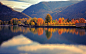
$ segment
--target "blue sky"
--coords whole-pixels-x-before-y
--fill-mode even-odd
[[[36,4],[42,1],[70,1],[68,0],[0,0],[0,2],[4,3],[3,4],[8,6],[12,8],[17,11],[21,12],[28,7],[34,4]],[[70,0],[73,1],[83,1],[81,0]]]

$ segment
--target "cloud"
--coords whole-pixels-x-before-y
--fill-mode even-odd
[[[32,5],[29,3],[22,2],[10,1],[1,1],[4,5],[8,5],[7,6],[12,8],[17,11],[21,12],[28,7]]]
[[[25,9],[17,8],[12,8],[15,10],[19,12],[21,12]]]
[[[33,42],[34,41],[29,40],[31,39],[26,38],[21,35],[20,35],[18,39],[18,36],[8,41],[4,42],[1,46],[2,47],[7,47],[11,46],[24,45],[29,44]]]
[[[68,0],[0,0],[0,2],[1,2],[6,5],[12,8],[17,11],[21,12],[25,9],[33,4],[36,4],[42,1],[70,1]],[[81,0],[69,0],[72,1],[83,1]]]

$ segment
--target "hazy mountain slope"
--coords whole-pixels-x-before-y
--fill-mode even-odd
[[[0,20],[4,21],[8,21],[12,18],[29,18],[29,16],[23,13],[19,12],[16,11],[11,8],[4,5],[0,2]]]
[[[60,1],[58,2],[41,2],[37,4],[31,6],[24,10],[23,13],[24,13],[32,17],[42,18],[46,18],[45,17],[48,13],[52,13],[52,11],[58,8],[69,6],[69,5],[74,4],[80,1],[75,2],[71,1]]]
[[[55,19],[60,17],[69,18],[85,18],[86,20],[86,1],[81,1],[83,2],[80,2],[76,4],[71,5],[67,7],[63,10],[61,12],[57,13],[56,12],[52,13],[53,18]],[[57,11],[58,11],[58,10],[57,9]]]

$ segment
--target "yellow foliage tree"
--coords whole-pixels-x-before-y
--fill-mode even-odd
[[[33,22],[31,22],[31,25],[35,25],[35,23]]]
[[[48,13],[45,19],[46,19],[45,22],[46,23],[50,22],[51,24],[52,20],[52,16]]]
[[[49,21],[48,24],[49,25],[50,25]]]
[[[21,21],[18,21],[18,24],[21,24]]]

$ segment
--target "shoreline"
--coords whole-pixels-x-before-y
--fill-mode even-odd
[[[0,25],[1,26],[20,26],[33,28],[86,28],[86,27],[76,27],[76,25],[59,25],[47,26],[48,25],[42,26],[35,26],[23,25]]]
[[[36,27],[47,28],[76,28],[76,26],[33,26]]]

